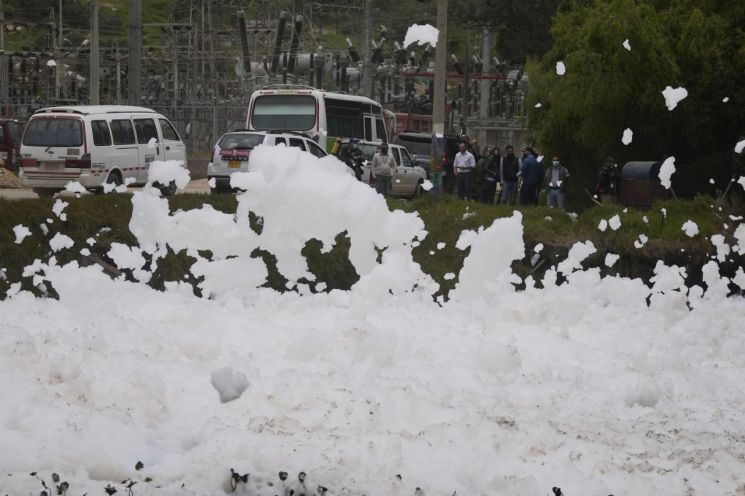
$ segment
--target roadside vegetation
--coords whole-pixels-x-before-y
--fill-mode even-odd
[[[523,278],[531,274],[539,282],[545,270],[565,258],[574,242],[591,241],[598,251],[584,262],[585,267],[599,267],[602,273],[649,279],[658,260],[686,267],[690,284],[700,282],[700,268],[717,252],[709,237],[721,232],[730,244],[735,225],[730,216],[743,215],[742,205],[717,204],[711,197],[699,197],[693,200],[673,200],[655,204],[649,211],[626,209],[618,205],[596,206],[577,215],[543,207],[490,206],[472,202],[463,202],[448,196],[436,203],[426,196],[415,201],[389,200],[390,208],[419,213],[429,234],[413,251],[415,261],[441,285],[443,296],[456,285],[457,279],[445,275],[459,273],[468,252],[457,249],[455,245],[462,231],[489,227],[495,219],[512,216],[515,210],[522,211],[526,257],[513,263],[513,270]],[[100,264],[110,275],[122,275],[107,256],[112,243],[138,244],[128,227],[132,211],[131,196],[127,194],[87,195],[80,198],[63,198],[68,204],[65,222],[52,213],[53,199],[7,201],[0,199],[0,269],[4,270],[5,278],[0,277],[0,298],[4,298],[11,283],[22,282],[22,288],[44,294],[33,286],[32,277],[22,277],[24,268],[38,260],[47,262],[53,255],[60,266],[75,260],[82,265]],[[339,233],[336,246],[329,253],[321,253],[320,242],[309,240],[303,250],[311,270],[328,289],[347,289],[359,279],[348,258],[349,242],[344,233]],[[149,285],[162,290],[168,281],[185,281],[195,285],[200,281],[188,273],[194,260],[183,251],[176,253],[169,250],[168,255],[159,261]],[[234,195],[211,196],[191,194],[179,194],[169,200],[172,211],[199,208],[206,203],[225,213],[235,213],[237,202]],[[269,253],[256,250],[251,256],[263,258],[269,269],[268,286],[284,292],[288,281],[276,270],[274,257]],[[74,247],[53,253],[48,242],[58,232],[69,236],[74,242]],[[734,255],[720,266],[726,275],[731,275],[743,264],[742,256]],[[30,229],[31,235],[17,245],[13,227],[21,224]],[[621,228],[602,231],[597,226],[618,215]],[[697,224],[699,233],[690,238],[681,227],[690,219]],[[621,257],[613,267],[605,267],[605,253],[615,253]],[[88,256],[79,253],[85,248],[91,252]],[[640,235],[647,238],[642,247]],[[536,254],[535,247],[540,244],[542,249]]]

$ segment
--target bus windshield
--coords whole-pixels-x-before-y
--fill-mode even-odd
[[[298,95],[262,95],[255,98],[252,115],[252,125],[254,129],[271,130],[287,130],[304,131],[312,129],[316,122],[316,104],[314,96]]]

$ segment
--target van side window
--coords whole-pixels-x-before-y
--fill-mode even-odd
[[[163,136],[164,140],[180,141],[180,137],[169,121],[160,117],[159,121]]]
[[[158,135],[154,120],[152,119],[135,119],[134,121],[137,139],[138,144],[148,144],[151,139],[158,140]]]
[[[277,137],[275,140],[275,145],[279,145],[281,144],[285,145],[287,144],[285,138],[283,137]]]
[[[96,120],[91,122],[91,127],[93,138],[94,144],[97,146],[110,146],[112,143],[108,123],[103,120]]]
[[[136,143],[135,139],[134,130],[131,121],[127,119],[128,120],[111,120],[111,129],[112,131],[114,144],[119,145],[131,145]]]

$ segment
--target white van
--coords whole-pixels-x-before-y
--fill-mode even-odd
[[[100,191],[104,182],[114,184],[143,184],[147,182],[149,164],[155,160],[179,160],[186,164],[186,147],[172,124],[162,115],[150,109],[139,107],[113,105],[103,106],[82,106],[52,107],[39,110],[32,115],[26,127],[21,141],[20,154],[21,158],[19,176],[24,186],[30,187],[40,195],[50,195],[65,188],[67,182],[76,181],[86,188]]]

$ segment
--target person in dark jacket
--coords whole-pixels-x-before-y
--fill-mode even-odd
[[[518,175],[520,168],[519,159],[514,153],[512,145],[506,146],[506,154],[502,160],[500,171],[501,190],[500,197],[500,204],[507,204],[514,205],[516,201]]]
[[[481,203],[493,204],[496,192],[496,187],[499,180],[499,170],[501,162],[501,153],[499,148],[495,146],[486,159],[484,166],[483,176],[481,184],[480,199]]]
[[[476,167],[474,170],[473,178],[472,199],[479,200],[481,196],[481,190],[483,185],[486,167],[491,154],[491,147],[485,145],[482,156],[476,160]]]
[[[596,197],[603,203],[615,203],[619,194],[621,177],[615,160],[610,156],[605,159],[598,174],[598,181],[596,189]]]
[[[558,156],[554,155],[551,164],[548,168],[545,175],[545,179],[547,187],[547,204],[549,208],[553,208],[555,204],[561,210],[565,209],[566,188],[569,175],[568,169],[562,165]]]
[[[522,185],[520,191],[520,202],[522,206],[531,205],[537,205],[539,191],[543,177],[542,167],[538,161],[534,149],[529,145],[522,149],[523,155],[523,159],[520,171],[520,176],[522,179]]]
[[[350,168],[354,172],[356,179],[360,181],[364,172],[361,166],[361,151],[352,144],[348,143],[341,148],[338,158]]]

